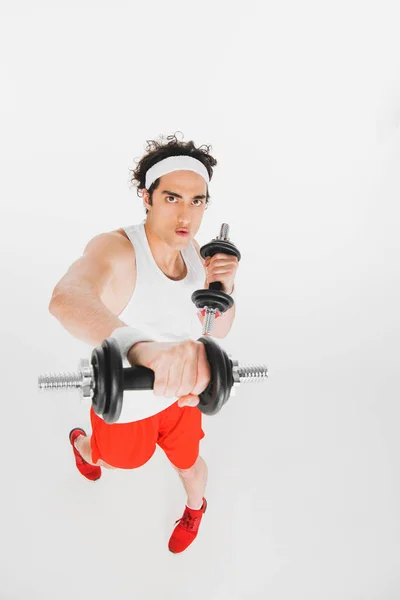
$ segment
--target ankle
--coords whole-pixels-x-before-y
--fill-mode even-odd
[[[201,510],[203,507],[203,499],[199,502],[194,499],[194,502],[189,501],[193,499],[188,499],[186,506],[190,509],[193,510]]]
[[[79,447],[82,440],[82,438],[84,438],[83,434],[79,434],[75,439],[73,443],[74,447],[79,451],[80,451],[80,447]]]
[[[93,463],[92,458],[92,454],[90,446],[90,439],[87,435],[80,434],[74,441],[74,446],[82,458],[88,463],[94,466],[98,466]]]

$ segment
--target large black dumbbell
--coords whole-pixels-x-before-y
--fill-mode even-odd
[[[79,388],[84,398],[91,398],[93,410],[109,424],[114,423],[119,419],[122,408],[124,391],[131,390],[152,390],[154,385],[154,370],[141,366],[123,368],[122,358],[117,342],[112,338],[108,338],[103,341],[101,346],[94,349],[91,356],[91,364],[85,359],[81,359],[77,373],[39,375],[39,389]],[[198,407],[202,413],[209,415],[215,415],[228,400],[231,394],[231,389],[243,383],[259,381],[267,377],[267,367],[262,365],[239,366],[238,362],[231,359],[221,347],[212,339],[200,337],[198,341],[204,344],[211,371],[209,385],[199,396],[199,402]]]
[[[209,285],[209,289],[200,289],[195,291],[191,297],[192,301],[199,310],[206,309],[202,335],[210,335],[213,327],[217,310],[221,315],[234,305],[234,301],[232,297],[223,291],[221,282],[213,282]],[[223,223],[220,231],[220,235],[207,244],[200,248],[200,253],[203,258],[211,257],[218,253],[221,253],[236,256],[240,262],[241,256],[239,251],[236,247],[229,239],[229,224]]]

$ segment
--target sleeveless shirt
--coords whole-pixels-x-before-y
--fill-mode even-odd
[[[182,341],[189,338],[198,339],[202,334],[202,327],[197,314],[197,309],[191,300],[193,291],[204,288],[205,272],[201,260],[192,241],[180,252],[188,272],[183,280],[176,281],[169,279],[157,265],[148,242],[143,220],[140,224],[122,227],[134,247],[136,256],[136,283],[134,291],[127,305],[118,317],[129,326],[139,329],[147,334],[155,341]],[[169,398],[154,395],[153,390],[142,390],[140,391],[125,391],[122,410],[117,423],[134,422],[156,414],[170,406],[179,398]],[[123,367],[130,367],[129,361],[124,360]]]

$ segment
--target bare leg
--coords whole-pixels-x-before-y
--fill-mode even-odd
[[[111,469],[114,469],[115,467],[109,465],[100,459],[95,464],[92,460],[92,454],[90,444],[90,440],[91,436],[87,436],[79,435],[75,441],[75,446],[78,451],[86,462],[95,466],[100,466]]]
[[[203,458],[199,456],[198,457],[194,465],[189,469],[184,469],[184,470],[174,467],[178,473],[187,494],[187,505],[188,507],[196,510],[201,508],[203,501],[208,474],[208,468]]]

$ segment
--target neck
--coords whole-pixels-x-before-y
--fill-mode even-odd
[[[144,225],[147,238],[152,254],[159,268],[169,277],[178,279],[185,276],[186,268],[185,264],[181,255],[181,252],[172,248],[159,237],[151,228],[147,220],[146,220]]]

